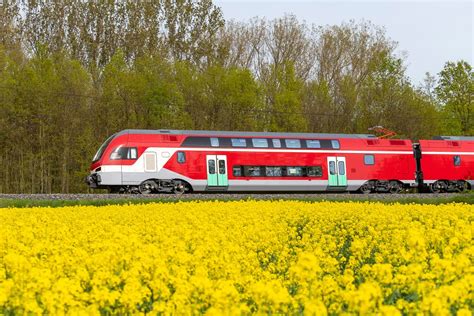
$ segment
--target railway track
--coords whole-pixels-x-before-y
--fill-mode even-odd
[[[168,194],[74,194],[0,194],[0,199],[31,200],[121,200],[125,199],[134,200],[147,200],[151,199],[172,201],[176,200],[243,200],[247,199],[266,200],[291,199],[304,200],[358,200],[362,201],[375,200],[393,201],[411,199],[426,199],[451,198],[462,195],[450,193],[434,194],[369,194],[331,193],[235,193],[191,193],[182,195]]]

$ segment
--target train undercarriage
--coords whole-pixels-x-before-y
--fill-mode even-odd
[[[180,180],[170,180],[150,179],[143,182],[137,186],[130,185],[124,186],[109,186],[109,193],[128,194],[145,194],[166,193],[170,193],[174,194],[179,195],[192,192],[192,188],[189,184],[184,181]]]
[[[109,193],[126,194],[145,194],[168,193],[179,195],[193,192],[192,186],[185,181],[177,179],[169,180],[153,179],[149,179],[136,186],[132,185],[120,186],[108,186]],[[407,192],[411,189],[409,186],[397,180],[369,180],[362,185],[356,192],[364,194],[379,193],[395,194]],[[457,181],[439,180],[418,189],[418,192],[441,193],[458,193],[467,191],[471,189],[469,183],[465,181]]]
[[[440,180],[439,180],[429,184],[429,188],[430,192],[435,193],[449,193],[454,192],[458,193],[463,192],[470,190],[470,186],[468,182],[462,180],[458,181]]]

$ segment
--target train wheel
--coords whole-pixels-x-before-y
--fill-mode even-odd
[[[154,191],[155,187],[155,182],[151,180],[146,180],[140,184],[138,188],[140,193],[143,194],[150,194]]]
[[[402,190],[402,184],[397,181],[390,181],[389,184],[389,192],[393,194],[396,194],[401,192]]]
[[[368,182],[364,183],[359,189],[361,193],[366,194],[370,194],[372,191],[372,189],[369,183],[370,182]]]
[[[435,181],[434,183],[430,184],[430,191],[433,193],[439,193],[446,192],[447,186],[446,182],[442,181]]]
[[[456,191],[462,193],[460,192],[465,192],[469,190],[469,184],[465,181],[458,181],[456,188]]]
[[[187,191],[186,184],[180,181],[175,181],[175,183],[173,191],[176,195],[181,195],[185,193]]]

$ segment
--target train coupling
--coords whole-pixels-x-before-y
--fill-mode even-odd
[[[91,188],[97,188],[99,185],[101,181],[101,178],[99,174],[95,173],[88,175],[85,179],[85,183]]]

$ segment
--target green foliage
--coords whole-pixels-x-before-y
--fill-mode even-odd
[[[445,129],[448,133],[466,135],[474,134],[474,72],[471,66],[465,61],[447,62],[442,70],[439,74],[439,78],[438,85],[435,89],[437,96],[443,105],[441,115],[445,122]]]
[[[359,119],[364,128],[380,125],[391,129],[397,131],[400,136],[404,137],[408,137],[416,140],[425,137],[430,137],[436,135],[439,129],[435,106],[414,89],[409,82],[404,73],[403,65],[401,59],[395,59],[388,55],[384,55],[379,65],[368,78],[362,90],[361,116]]]
[[[11,103],[4,99],[1,105],[7,119],[1,130],[5,135],[6,142],[1,160],[8,161],[9,167],[3,170],[2,179],[9,179],[3,184],[7,192],[12,184],[17,191],[50,192],[54,189],[59,191],[66,192],[77,190],[81,187],[76,178],[71,181],[71,175],[74,171],[84,166],[80,158],[85,159],[82,138],[88,136],[82,121],[87,113],[88,99],[74,97],[90,91],[90,85],[89,76],[79,62],[68,59],[59,54],[49,54],[44,47],[39,47],[37,54],[30,59],[17,64],[10,60],[10,67],[5,68],[6,87],[11,95]],[[9,59],[8,55],[4,50],[2,58]]]
[[[191,87],[200,92],[196,97],[195,103],[187,105],[186,109],[194,120],[194,126],[204,129],[223,130],[258,130],[261,126],[261,117],[262,101],[260,89],[251,73],[247,69],[231,68],[215,65],[208,68],[196,75],[195,79],[191,83]]]
[[[267,125],[265,129],[270,131],[303,132],[307,130],[307,123],[303,113],[302,98],[302,94],[304,86],[304,82],[296,77],[293,63],[287,62],[280,67],[274,67],[270,66],[268,78],[264,83],[266,92],[266,103]]]

